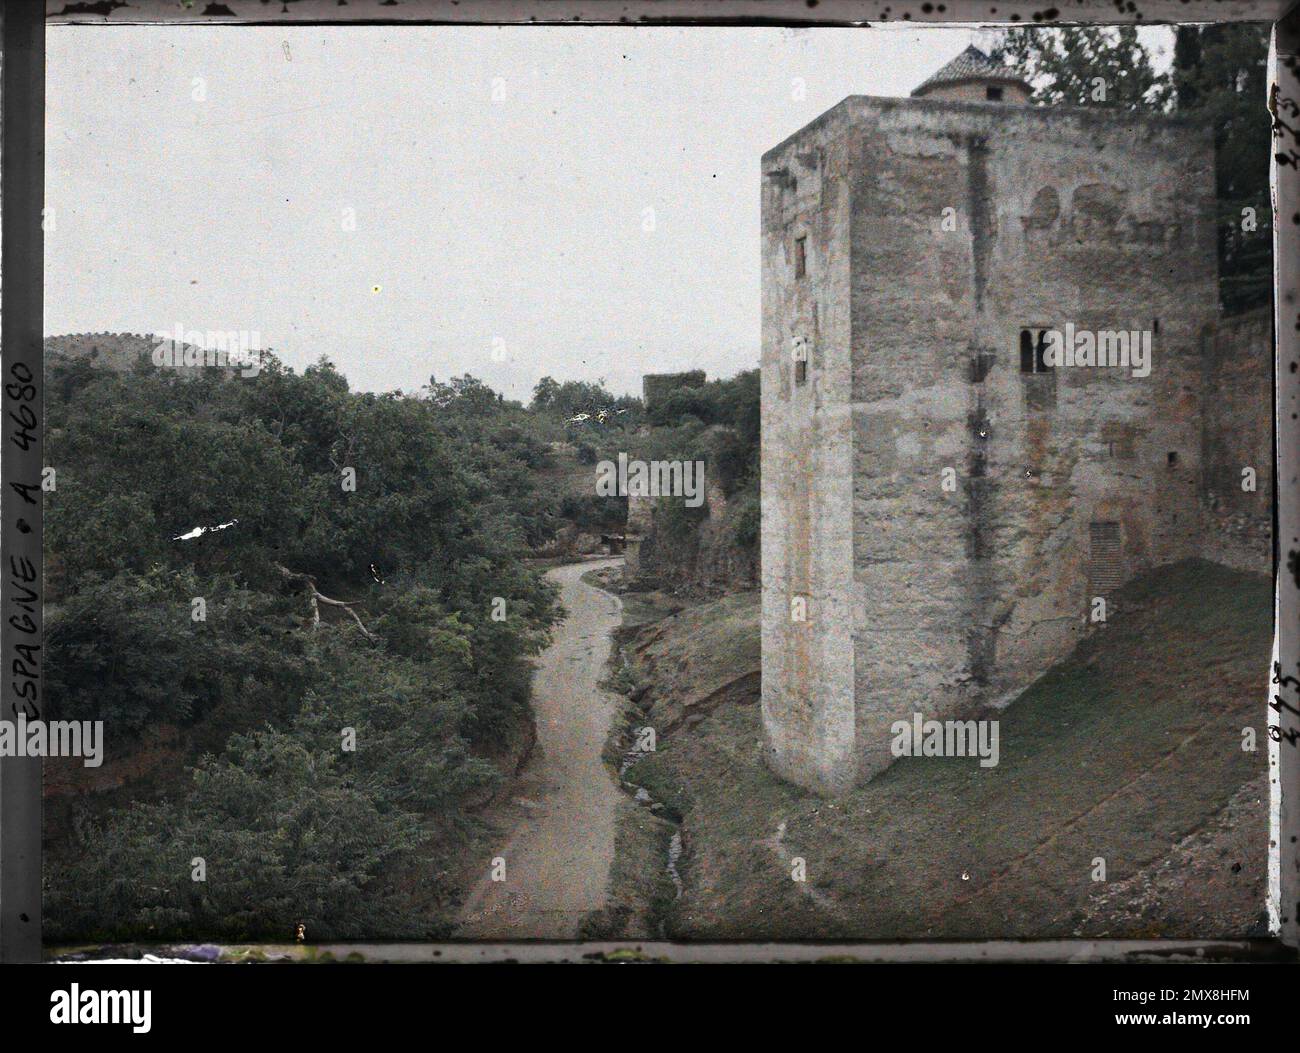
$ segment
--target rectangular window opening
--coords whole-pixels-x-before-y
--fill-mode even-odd
[[[1090,543],[1088,573],[1091,596],[1103,596],[1120,587],[1124,579],[1120,523],[1113,521],[1094,521],[1089,524],[1089,539]]]
[[[1102,442],[1106,444],[1108,455],[1113,458],[1125,460],[1132,460],[1135,456],[1135,444],[1136,434],[1133,426],[1121,421],[1108,421],[1103,424],[1101,435]]]
[[[1020,369],[1023,374],[1039,374],[1053,372],[1055,367],[1046,361],[1047,337],[1049,329],[1043,327],[1021,328],[1019,337]]]

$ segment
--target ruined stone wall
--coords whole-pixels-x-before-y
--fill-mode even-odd
[[[1254,573],[1271,574],[1273,555],[1272,507],[1274,494],[1273,417],[1273,322],[1271,309],[1266,308],[1224,320],[1204,338],[1205,405],[1202,438],[1202,557]],[[1243,489],[1243,469],[1253,468],[1255,490]]]
[[[639,581],[643,573],[641,553],[644,541],[651,533],[653,526],[653,506],[656,499],[652,497],[629,494],[627,498],[628,512],[624,530],[626,541],[624,568],[624,578],[631,582]]]
[[[833,792],[850,786],[856,766],[851,625],[849,603],[852,578],[849,314],[849,170],[851,146],[846,109],[841,105],[762,158],[762,295],[763,303],[761,485],[762,663],[762,708],[769,764],[782,776],[817,790]],[[807,351],[807,380],[797,384],[793,341],[802,340]],[[796,239],[805,238],[806,277],[796,277]],[[807,621],[792,620],[792,598],[807,603]]]
[[[710,591],[754,588],[758,583],[758,551],[737,545],[735,538],[737,512],[714,477],[706,472],[704,515],[692,532],[683,537],[665,537],[660,529],[659,510],[666,499],[629,497],[628,538],[624,567],[624,579],[639,586]]]
[[[1092,112],[854,99],[860,156],[854,167],[853,252],[854,620],[858,751],[864,775],[888,765],[889,724],[914,712],[941,718],[1018,692],[1070,649],[1084,629],[1092,595],[1106,591],[1090,580],[1090,522],[1119,523],[1122,577],[1197,553],[1200,464],[1200,336],[1217,305],[1212,197],[1212,147],[1208,131],[1177,122]],[[1153,330],[1153,365],[1146,379],[1118,369],[1060,368],[1049,374],[1024,376],[1019,369],[1020,328],[1061,328],[1068,322],[1079,328]],[[943,468],[955,469],[956,491],[942,489]],[[955,210],[956,231],[943,229],[947,208]]]
[[[706,516],[698,526],[694,557],[687,569],[688,584],[708,589],[753,588],[757,583],[757,552],[740,550],[733,541],[734,524],[731,504],[714,474],[706,473],[705,496]]]
[[[685,387],[695,388],[702,387],[706,381],[705,370],[692,370],[683,372],[659,374],[647,374],[643,376],[643,400],[647,408],[653,403],[660,401],[676,390]]]

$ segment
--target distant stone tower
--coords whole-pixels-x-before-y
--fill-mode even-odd
[[[678,389],[703,387],[707,378],[704,370],[691,370],[677,373],[643,374],[643,401],[647,409],[659,402]]]
[[[1201,356],[1218,317],[1212,131],[1180,119],[1096,110],[1030,106],[1027,84],[972,47],[918,88],[912,99],[848,97],[762,158],[762,575],[763,716],[769,764],[784,777],[818,792],[837,793],[890,764],[890,724],[915,714],[943,720],[1013,696],[1071,649],[1085,629],[1091,604],[1143,569],[1200,553],[1204,386]],[[1145,378],[1120,368],[1050,367],[1043,354],[1044,333],[1070,325],[1082,329],[1150,333],[1153,365]]]

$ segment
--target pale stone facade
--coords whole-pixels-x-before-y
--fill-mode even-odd
[[[839,792],[889,765],[890,724],[916,713],[939,720],[1011,698],[1072,648],[1088,627],[1092,601],[1145,569],[1199,555],[1267,573],[1271,566],[1269,340],[1246,324],[1223,328],[1218,317],[1211,129],[1180,120],[1115,112],[938,100],[933,90],[917,100],[849,97],[763,157],[762,557],[763,599],[763,715],[770,764],[784,777],[820,792]],[[1070,325],[1079,330],[1149,332],[1151,372],[1080,366],[1042,370],[1035,343],[1022,355],[1023,336]],[[1242,465],[1259,469],[1258,493],[1240,493]],[[1253,408],[1262,419],[1243,429],[1236,418]],[[1222,542],[1223,523],[1233,523],[1234,541]]]

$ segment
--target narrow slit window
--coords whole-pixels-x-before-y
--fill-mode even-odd
[[[807,250],[807,238],[805,236],[796,238],[794,243],[795,249],[794,255],[795,271],[795,278],[806,278]]]
[[[1038,333],[1035,348],[1035,372],[1040,373],[1051,372],[1055,367],[1046,361],[1046,352],[1048,344],[1046,330],[1042,330]]]
[[[1053,372],[1055,367],[1046,361],[1046,353],[1048,345],[1047,335],[1049,330],[1045,328],[1025,328],[1020,330],[1019,342],[1020,360],[1020,371],[1025,374],[1040,374]]]

